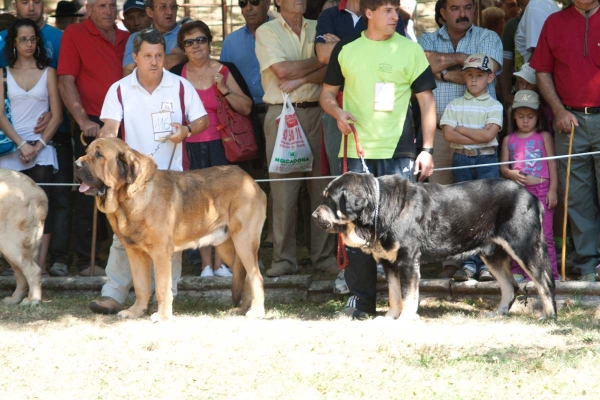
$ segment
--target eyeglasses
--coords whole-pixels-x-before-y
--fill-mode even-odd
[[[22,37],[17,38],[17,42],[20,44],[25,44],[28,42],[32,44],[36,44],[39,40],[39,37],[35,36],[34,36],[30,38]]]
[[[239,7],[243,9],[244,8],[245,8],[249,1],[250,5],[257,6],[260,4],[261,0],[239,0],[238,3]]]
[[[208,42],[208,38],[205,36],[198,36],[198,37],[194,39],[189,39],[185,40],[184,39],[182,43],[184,47],[191,47],[196,43],[200,44],[204,44]]]
[[[174,12],[176,12],[179,7],[179,5],[175,3],[168,5],[164,3],[163,3],[156,6],[150,6],[150,8],[155,8],[162,12],[164,12],[168,9],[169,9]]]

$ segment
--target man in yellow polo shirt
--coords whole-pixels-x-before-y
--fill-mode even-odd
[[[306,0],[276,0],[276,7],[278,11],[276,18],[260,26],[256,31],[256,53],[260,66],[262,84],[265,92],[263,99],[268,108],[265,118],[264,127],[267,160],[271,161],[277,132],[277,124],[276,119],[282,111],[282,92],[289,93],[297,115],[311,148],[314,157],[312,172],[281,175],[270,173],[270,178],[291,178],[320,175],[321,153],[322,110],[318,103],[325,66],[318,61],[314,52],[314,43],[316,32],[316,22],[302,18],[306,8]],[[271,268],[266,271],[267,276],[273,277],[292,273],[297,270],[296,244],[296,226],[297,202],[301,181],[271,182],[273,198],[273,256]],[[311,220],[311,230],[304,235],[310,235],[311,239],[310,257],[313,265],[319,271],[336,272],[336,261],[334,253],[335,237],[319,229]],[[328,183],[326,179],[307,180],[309,196],[312,210],[316,209],[320,203],[322,193]]]

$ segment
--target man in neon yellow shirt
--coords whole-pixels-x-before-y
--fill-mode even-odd
[[[395,32],[398,21],[399,0],[361,0],[361,12],[368,20],[368,27],[360,36],[341,40],[333,49],[325,77],[320,99],[321,106],[326,112],[337,120],[338,127],[343,134],[351,133],[349,121],[353,122],[364,150],[367,164],[371,173],[377,176],[399,174],[414,181],[416,173],[421,172],[420,180],[427,178],[433,172],[433,139],[436,127],[436,112],[432,89],[436,88],[434,76],[421,46]],[[349,264],[345,271],[346,282],[352,294],[343,312],[355,318],[363,318],[375,314],[376,286],[376,264],[372,256],[364,254],[358,249],[348,248]],[[410,120],[406,118],[413,92],[420,106],[423,132],[423,151],[415,156],[415,133]],[[362,165],[355,150],[354,139],[351,134],[348,138],[348,171],[362,172]],[[344,84],[343,109],[336,103],[336,94]]]

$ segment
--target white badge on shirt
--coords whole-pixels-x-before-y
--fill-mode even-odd
[[[167,136],[171,134],[172,129],[171,125],[172,121],[172,112],[168,111],[160,111],[162,112],[151,113],[153,127],[154,137],[154,141],[161,141]]]
[[[376,82],[374,88],[375,92],[374,101],[374,111],[393,111],[394,107],[395,91],[395,87],[394,83]]]

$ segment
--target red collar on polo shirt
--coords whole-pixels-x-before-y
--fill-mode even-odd
[[[347,0],[341,0],[338,4],[338,11],[344,11],[346,8]]]

